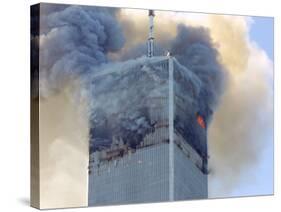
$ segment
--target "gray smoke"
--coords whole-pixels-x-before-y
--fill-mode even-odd
[[[42,95],[49,94],[46,92],[58,90],[67,80],[90,73],[94,71],[94,67],[100,64],[108,62],[107,53],[118,51],[123,45],[125,41],[122,31],[115,17],[117,10],[110,8],[104,8],[81,6],[71,6],[67,7],[60,5],[51,6],[44,4],[41,10],[40,47],[40,92],[43,91]]]
[[[162,55],[168,50],[178,60],[180,64],[186,67],[190,73],[188,77],[193,78],[190,83],[193,86],[194,90],[199,88],[200,92],[198,96],[194,96],[194,101],[199,108],[199,113],[203,116],[205,121],[209,122],[212,117],[213,110],[215,110],[226,83],[227,77],[227,73],[224,66],[221,65],[219,61],[219,54],[216,49],[215,46],[210,37],[208,29],[203,27],[193,27],[180,24],[177,27],[177,33],[176,37],[167,41],[156,43],[155,48],[155,55]],[[124,51],[123,51],[121,56],[119,56],[119,60],[126,60],[139,57],[146,54],[146,45],[144,42]]]
[[[198,112],[203,116],[205,121],[209,122],[212,114],[216,107],[219,101],[219,97],[221,96],[225,81],[226,77],[226,73],[223,66],[219,63],[218,58],[218,53],[213,44],[207,29],[202,27],[187,27],[184,25],[178,25],[177,35],[175,39],[171,43],[171,47],[170,47],[172,55],[176,57],[179,62],[190,70],[195,76],[199,78],[199,84],[197,84],[200,88],[199,95],[195,97],[198,104],[199,110]]]
[[[150,59],[146,57],[141,57],[135,60],[130,60],[113,64],[109,64],[101,68],[101,75],[90,79],[92,83],[90,87],[92,103],[91,106],[91,117],[90,142],[91,153],[92,152],[110,147],[114,138],[121,140],[127,145],[132,148],[136,148],[143,140],[146,135],[154,131],[155,120],[152,117],[152,113],[157,113],[157,110],[151,111],[151,106],[156,103],[151,102],[152,96],[157,96],[166,98],[168,93],[168,71],[163,69],[161,65],[152,65],[151,62],[157,63],[159,59],[157,57]],[[168,102],[163,106],[168,109]],[[157,107],[163,107],[159,102]],[[168,112],[164,111],[167,119]],[[102,73],[108,73],[103,75]]]

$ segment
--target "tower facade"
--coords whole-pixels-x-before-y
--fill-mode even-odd
[[[139,203],[197,199],[208,198],[207,155],[207,149],[206,128],[204,120],[197,111],[197,107],[191,95],[195,95],[196,90],[191,86],[192,80],[187,69],[180,65],[174,57],[156,57],[148,58],[144,57],[103,70],[93,78],[94,88],[91,118],[90,142],[88,203],[90,206],[99,205]]]

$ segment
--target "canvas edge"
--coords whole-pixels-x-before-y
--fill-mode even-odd
[[[39,68],[39,46],[31,42],[31,35],[39,35],[40,27],[40,2],[39,4],[31,5],[30,8],[30,16],[38,16],[38,20],[35,27],[31,25],[33,24],[30,19],[30,55],[31,53],[30,62],[30,78],[31,76],[30,84],[31,82],[30,89],[30,139],[31,137],[30,144],[30,166],[31,164],[30,171],[30,206],[35,208],[40,209],[40,162],[39,139],[39,96],[36,94],[39,94],[39,87],[35,85],[39,83],[39,75],[34,75],[34,69]],[[35,53],[36,57],[33,56]]]

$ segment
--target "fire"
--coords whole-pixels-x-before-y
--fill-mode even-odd
[[[197,121],[200,126],[205,129],[206,127],[205,121],[204,120],[202,116],[198,115],[197,116]]]

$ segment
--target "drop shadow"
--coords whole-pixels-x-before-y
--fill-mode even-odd
[[[26,197],[22,197],[17,200],[23,205],[26,206],[30,206],[30,199]]]

